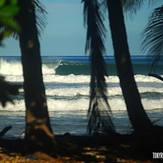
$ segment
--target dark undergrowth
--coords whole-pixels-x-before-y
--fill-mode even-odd
[[[24,139],[13,139],[1,138],[0,141],[1,153],[4,153],[8,155],[17,154],[24,156],[34,156],[38,151],[44,153],[48,154],[52,158],[66,158],[68,163],[72,161],[79,162],[81,161],[88,162],[135,162],[139,161],[141,162],[158,162],[162,160],[153,160],[153,152],[163,152],[163,133],[159,132],[161,133],[154,134],[156,133],[149,133],[142,135],[122,135],[118,134],[107,136],[102,135],[86,136],[76,136],[68,134],[55,136],[56,144],[54,149],[33,149],[32,148],[28,149]],[[41,154],[34,157],[36,160],[41,158]]]

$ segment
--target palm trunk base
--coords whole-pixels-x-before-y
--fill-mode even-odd
[[[54,138],[55,137],[50,137],[44,132],[40,129],[36,130],[34,130],[30,129],[30,133],[26,133],[25,141],[26,145],[25,144],[27,151],[33,151],[31,152],[38,151],[44,151],[44,152],[48,151],[52,151],[54,152],[56,148],[56,142]]]

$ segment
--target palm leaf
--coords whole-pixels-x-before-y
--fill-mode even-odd
[[[153,60],[152,67],[159,61],[161,54],[162,56],[163,48],[163,6],[162,6],[155,9],[150,17],[145,29],[143,33],[143,41],[142,45],[143,51],[149,55],[151,55],[153,56]]]
[[[46,16],[47,12],[44,5],[38,0],[29,0],[32,2],[29,4],[33,5],[29,7],[32,7],[34,9],[34,13],[36,18],[35,23],[36,23],[38,35],[41,35],[41,33],[45,27],[47,23],[46,22]],[[26,4],[25,0],[21,1],[23,0],[18,0],[18,4],[19,4],[20,11],[16,17],[16,18],[20,25],[21,23],[22,25],[23,21],[25,21],[23,17],[22,16],[23,8],[25,7],[24,5]],[[17,34],[15,33],[14,34],[14,35],[17,39]]]
[[[5,0],[4,0],[0,2],[0,42],[1,42],[3,38],[10,36],[14,31],[18,32],[20,31],[20,27],[19,26],[14,18],[14,16],[18,13],[19,9],[17,5],[17,1],[7,0],[9,1]]]
[[[36,16],[36,22],[39,34],[42,32],[40,31],[43,31],[47,23],[46,22],[46,16],[47,12],[44,5],[38,0],[33,0],[33,5],[35,6]]]
[[[139,10],[144,3],[145,5],[145,2],[148,2],[149,4],[153,2],[155,0],[121,0],[122,2],[123,7],[125,11],[128,11],[132,13],[136,13],[138,10],[138,8]]]
[[[144,3],[144,0],[122,0],[122,4],[125,10],[128,11],[134,11],[134,12],[141,7],[142,3]]]
[[[0,104],[4,107],[5,107],[7,102],[10,102],[14,104],[13,97],[14,96],[19,94],[19,90],[21,86],[13,83],[7,82],[3,76],[0,76]]]
[[[102,12],[100,9],[100,2],[99,4],[97,0],[83,0],[84,4],[84,17],[85,25],[87,25],[86,49],[86,51],[90,54],[91,68],[91,72],[90,93],[90,102],[88,112],[88,119],[89,117],[88,126],[88,132],[91,134],[95,132],[111,133],[115,132],[114,126],[111,118],[112,116],[111,110],[109,104],[107,100],[107,86],[105,80],[105,76],[107,76],[107,74],[105,66],[105,62],[103,57],[103,53],[105,52],[104,42],[105,34],[105,30],[103,22]]]

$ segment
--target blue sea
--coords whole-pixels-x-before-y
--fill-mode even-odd
[[[43,68],[43,74],[47,97],[51,123],[53,129],[56,134],[70,133],[75,134],[86,134],[87,118],[87,113],[89,101],[89,89],[90,73],[89,56],[42,56]],[[155,78],[148,76],[148,74],[151,70],[151,65],[153,58],[150,56],[133,56],[132,59],[135,77],[142,100],[143,105],[153,122],[158,124],[163,125],[163,82]],[[113,119],[117,132],[124,133],[128,133],[132,132],[132,128],[129,122],[123,97],[119,84],[119,80],[117,76],[114,58],[110,56],[105,57],[109,76],[106,79],[108,87],[108,100],[112,110],[113,115]],[[20,95],[14,97],[15,105],[8,103],[5,108],[0,107],[0,129],[8,125],[12,125],[13,129],[8,132],[8,136],[21,136],[24,131],[25,121],[25,108],[23,96],[23,89],[20,90]],[[23,83],[22,68],[20,58],[19,56],[0,56],[0,74],[5,76],[7,81]],[[161,58],[160,62],[155,66],[152,72],[163,76],[163,58]]]

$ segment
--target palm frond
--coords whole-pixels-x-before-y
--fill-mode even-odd
[[[0,76],[0,104],[4,107],[5,107],[7,102],[12,102],[10,103],[14,104],[13,97],[14,96],[15,96],[19,94],[19,90],[21,86],[13,83],[7,82],[3,76]]]
[[[18,13],[19,9],[17,5],[17,1],[7,0],[5,0],[0,3],[0,44],[1,42],[5,37],[9,37],[13,32],[18,32],[20,31],[20,27],[19,26],[14,18],[17,13]]]
[[[46,26],[47,22],[46,21],[46,16],[47,12],[44,5],[38,0],[33,0],[33,5],[35,6],[36,18],[36,22],[39,34],[40,36],[41,32],[42,31],[43,31]]]
[[[88,132],[91,134],[95,132],[111,133],[115,132],[114,126],[111,118],[112,116],[111,109],[107,100],[107,87],[105,79],[105,76],[107,76],[107,74],[105,66],[105,62],[103,57],[103,53],[105,52],[104,40],[105,36],[105,28],[103,22],[102,12],[100,9],[100,5],[98,1],[99,0],[83,0],[84,4],[84,18],[85,24],[87,27],[86,48],[85,50],[90,54],[91,68],[91,72],[90,93],[90,102],[88,112],[88,116],[89,120],[88,125]]]
[[[18,0],[18,4],[19,4],[20,11],[16,17],[16,18],[20,25],[21,23],[22,25],[23,21],[25,21],[22,15],[23,15],[22,12],[24,12],[24,7],[32,8],[34,11],[35,16],[36,18],[35,22],[37,27],[38,35],[41,36],[41,33],[44,29],[47,23],[46,20],[46,16],[47,12],[44,5],[38,0],[29,0],[31,5],[32,6],[29,6],[25,5],[27,0]],[[17,34],[14,33],[14,37],[18,38],[17,37]]]
[[[148,2],[149,4],[153,2],[155,0],[121,0],[122,2],[123,7],[125,11],[128,11],[132,13],[136,13],[138,10],[138,8],[139,10],[144,3],[145,5],[145,2]]]
[[[149,55],[153,56],[153,60],[152,67],[159,61],[161,54],[162,56],[163,48],[163,6],[162,6],[155,9],[150,17],[148,22],[146,26],[144,31],[143,32],[143,37],[142,48],[145,53]]]

